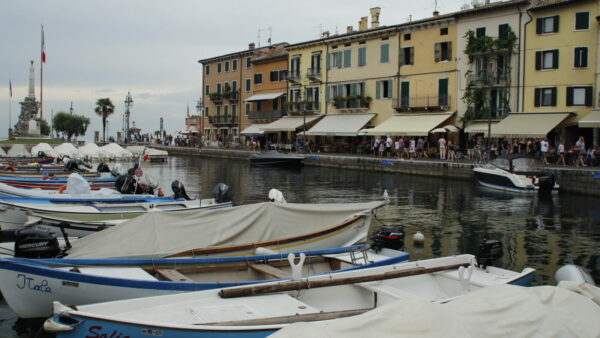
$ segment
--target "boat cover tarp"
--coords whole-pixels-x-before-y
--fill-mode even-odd
[[[58,154],[63,156],[67,156],[71,158],[78,158],[83,157],[83,153],[72,144],[70,143],[64,143],[55,147],[54,148],[54,149]]]
[[[333,204],[259,203],[219,209],[207,210],[179,211],[174,213],[158,212],[150,212],[113,227],[85,237],[74,242],[68,253],[69,258],[123,258],[127,257],[146,258],[159,258],[194,249],[228,245],[238,245],[278,239],[316,232],[337,225],[354,214],[382,206],[384,202],[378,202]]]
[[[8,150],[7,155],[13,157],[28,157],[32,155],[28,152],[24,144],[15,144]]]
[[[1,146],[0,148],[0,156],[7,156],[7,155],[3,148]]]
[[[44,152],[47,156],[54,157],[58,157],[58,153],[52,148],[52,146],[47,143],[40,143],[32,147],[31,152],[32,156],[37,156],[40,151]]]
[[[100,159],[106,157],[107,157],[107,153],[95,144],[96,143],[90,142],[86,142],[86,144],[78,148],[83,154],[85,157],[93,159]]]
[[[357,316],[312,323],[301,323],[293,324],[270,336],[274,338],[293,337],[449,337],[597,337],[600,331],[600,289],[589,284],[579,284],[572,282],[562,282],[558,287],[550,286],[528,287],[505,285],[490,286],[465,295],[445,304],[433,303],[423,300],[403,299]]]
[[[119,145],[115,143],[110,143],[106,145],[105,145],[100,148],[101,149],[107,153],[107,154],[110,158],[123,159],[129,159],[133,157],[133,156],[132,152],[123,148]]]

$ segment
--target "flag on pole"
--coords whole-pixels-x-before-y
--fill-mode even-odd
[[[10,78],[9,80],[9,89],[10,97],[11,99],[13,95],[12,94],[12,83]]]
[[[42,63],[45,63],[46,61],[45,44],[44,37],[44,33],[43,26],[42,24],[41,39],[41,57]]]

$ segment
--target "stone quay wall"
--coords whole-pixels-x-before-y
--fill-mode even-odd
[[[444,178],[468,180],[473,180],[473,170],[474,164],[470,162],[453,162],[437,160],[400,160],[338,154],[319,154],[308,154],[305,162],[305,166],[313,166],[355,170],[363,170],[373,172],[397,173]],[[600,196],[600,168],[583,168],[550,166],[546,169],[554,173],[561,187],[561,191],[566,192]],[[246,160],[253,152],[245,150],[234,150],[230,149],[173,147],[152,145],[152,147],[168,151],[170,155],[195,156],[231,159]]]

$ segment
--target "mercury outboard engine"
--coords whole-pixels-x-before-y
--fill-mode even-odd
[[[216,203],[220,203],[231,202],[233,193],[232,189],[227,185],[223,183],[219,183],[213,188],[212,193],[213,197]]]
[[[372,234],[370,238],[373,243],[371,247],[377,252],[384,248],[387,248],[395,250],[402,250],[404,246],[405,231],[403,226],[382,226],[376,231]]]
[[[555,184],[555,179],[554,174],[545,172],[543,175],[538,176],[538,194],[541,195],[549,195],[551,194]]]
[[[102,162],[98,165],[97,170],[97,172],[100,173],[104,173],[111,172],[111,170],[107,163]]]
[[[59,243],[56,237],[49,233],[44,231],[32,229],[22,229],[20,230],[6,230],[0,231],[0,242],[15,242],[15,257],[34,258],[52,258],[58,256],[61,252]]]
[[[488,266],[491,265],[499,258],[503,255],[503,250],[501,242],[497,240],[488,240],[484,239],[479,248],[479,252],[477,256],[477,261],[480,267],[484,269]]]
[[[173,198],[176,199],[184,198],[186,200],[191,200],[191,199],[187,194],[184,186],[180,181],[176,180],[172,182],[171,187],[172,190],[174,194]]]

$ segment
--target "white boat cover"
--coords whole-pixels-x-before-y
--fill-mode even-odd
[[[103,150],[107,153],[108,157],[116,159],[131,159],[134,155],[129,151],[123,148],[119,145],[115,143],[110,143],[100,148]]]
[[[385,202],[378,202],[334,204],[259,203],[212,210],[179,211],[175,213],[150,212],[118,225],[85,237],[75,242],[68,253],[69,258],[120,258],[133,257],[142,258],[163,257],[197,248],[206,248],[225,245],[238,245],[290,237],[315,232],[338,224],[354,214],[382,206]]]
[[[71,158],[78,158],[78,157],[81,153],[73,144],[69,143],[64,143],[55,147],[54,148],[54,149],[58,154],[63,156],[67,156]]]
[[[133,145],[129,145],[131,146],[127,146],[126,150],[130,151],[134,156],[140,156],[144,150],[145,146]]]
[[[600,289],[589,284],[579,284],[571,282],[563,282],[557,287],[552,286],[526,287],[507,285],[490,286],[465,295],[445,304],[433,303],[422,300],[410,299],[400,300],[382,307],[357,316],[318,322],[293,324],[270,336],[274,338],[291,337],[445,337],[597,337],[600,331]]]
[[[67,180],[67,186],[66,190],[67,194],[74,195],[82,195],[91,193],[91,189],[89,184],[87,180],[77,173],[71,173]]]
[[[28,152],[24,144],[14,144],[9,150],[7,153],[8,156],[15,157],[28,157],[32,155]]]
[[[86,144],[78,148],[82,153],[84,157],[91,159],[101,159],[107,157],[107,153],[99,147],[94,143],[90,142],[86,142]]]
[[[33,146],[31,150],[31,154],[33,154],[33,156],[37,156],[40,151],[44,152],[47,156],[54,157],[58,157],[58,153],[47,143],[40,143],[35,146]]]

